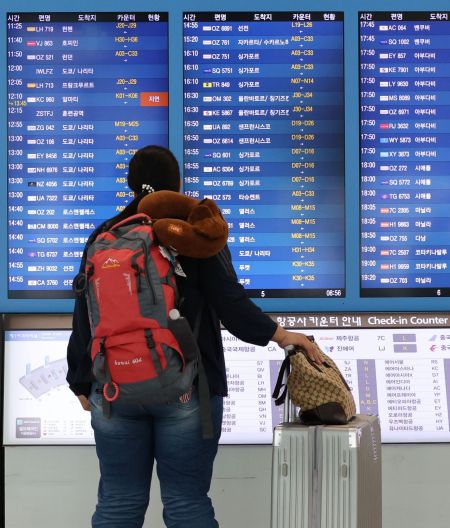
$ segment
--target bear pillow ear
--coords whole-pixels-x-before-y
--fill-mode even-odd
[[[199,201],[181,194],[168,191],[159,191],[149,195],[142,199],[138,207],[138,212],[145,213],[155,220],[154,230],[159,242],[163,245],[172,247],[177,250],[180,255],[198,258],[207,258],[216,254],[225,246],[228,236],[228,225],[223,218],[219,209],[214,201],[207,199]]]

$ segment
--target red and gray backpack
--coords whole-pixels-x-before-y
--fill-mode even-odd
[[[106,409],[112,402],[154,404],[161,404],[187,400],[201,364],[199,351],[194,334],[186,321],[177,310],[178,297],[175,279],[174,264],[165,248],[161,248],[155,240],[151,219],[146,214],[136,214],[114,225],[106,231],[100,233],[88,247],[83,270],[74,280],[74,291],[85,293],[90,321],[92,337],[90,347],[94,376],[102,387]]]

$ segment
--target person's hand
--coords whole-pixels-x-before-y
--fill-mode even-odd
[[[79,395],[78,398],[81,404],[81,405],[85,411],[91,411],[91,408],[87,397],[83,395]]]
[[[313,361],[319,364],[323,364],[323,357],[320,348],[315,343],[310,341],[306,335],[298,332],[288,331],[279,325],[276,331],[272,338],[282,349],[289,345],[300,346],[305,350],[307,356]]]

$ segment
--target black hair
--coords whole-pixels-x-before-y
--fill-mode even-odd
[[[143,188],[143,184],[149,186],[155,191],[162,190],[169,190],[179,192],[180,188],[180,168],[177,160],[170,150],[162,146],[150,145],[140,149],[134,154],[129,163],[128,179],[127,179],[129,187],[137,196],[116,216],[106,222],[105,227],[108,228],[124,219],[137,213],[138,205],[140,201],[149,191]]]
[[[137,151],[129,162],[128,185],[136,194],[141,194],[143,185],[150,185],[154,191],[163,190],[169,190],[178,192],[180,188],[180,172],[179,165],[175,157],[171,151],[163,147],[151,145],[143,148]]]

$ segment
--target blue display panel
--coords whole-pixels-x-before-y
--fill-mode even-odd
[[[344,200],[344,131],[343,12],[275,12],[267,13],[245,12],[185,12],[183,16],[184,126],[184,192],[196,198],[210,197],[217,201],[230,227],[229,245],[239,279],[252,297],[343,297],[345,293]]]
[[[7,13],[8,225],[8,299],[70,298],[72,277],[77,272],[84,243],[93,228],[122,209],[132,196],[126,181],[128,162],[135,150],[146,144],[168,145],[168,14],[164,12],[126,13]]]
[[[361,297],[437,297],[450,295],[450,182],[449,178],[450,158],[450,25],[448,12],[359,12],[360,31],[361,175]]]

